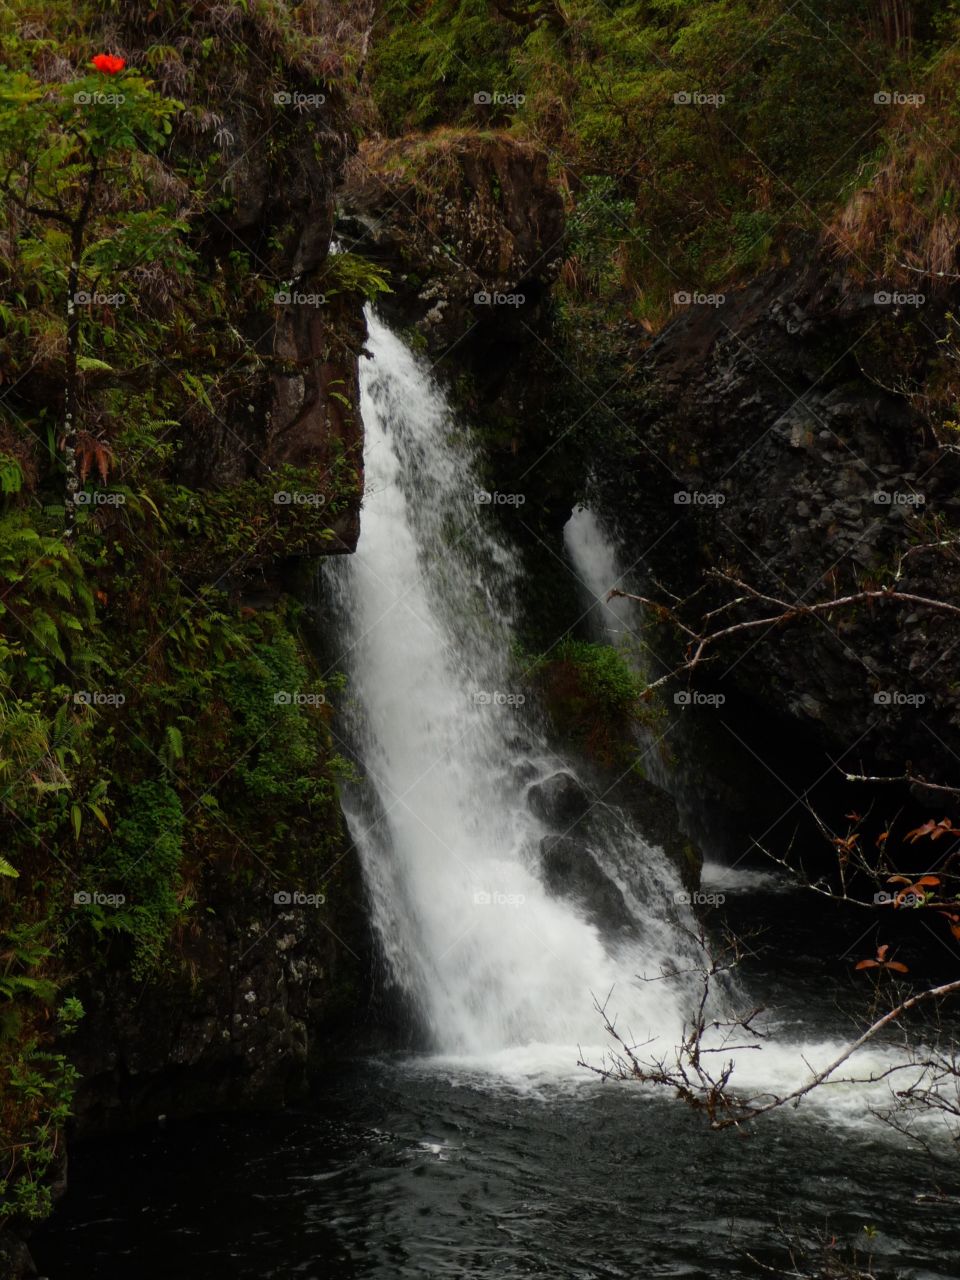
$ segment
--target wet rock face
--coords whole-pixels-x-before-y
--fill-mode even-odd
[[[528,804],[532,812],[546,824],[562,830],[568,829],[577,823],[588,812],[590,801],[582,786],[571,773],[560,771],[531,786],[527,794]]]
[[[239,892],[234,884],[210,885],[203,928],[183,937],[177,971],[147,984],[133,982],[127,973],[113,974],[108,985],[96,973],[80,993],[86,1013],[70,1052],[82,1077],[74,1104],[76,1131],[81,1137],[153,1122],[160,1116],[183,1116],[207,1111],[285,1105],[303,1096],[311,1068],[333,1054],[355,1033],[359,992],[366,983],[370,936],[363,909],[359,867],[353,855],[343,857],[325,903],[276,901],[277,880],[267,877]]]
[[[12,1233],[0,1232],[0,1275],[6,1280],[32,1280],[39,1275],[26,1243]]]
[[[584,841],[571,836],[547,836],[540,842],[541,866],[544,884],[552,894],[572,900],[580,906],[589,920],[604,934],[635,928],[635,924],[620,890],[603,871]]]
[[[643,550],[646,572],[681,597],[692,591],[711,567],[732,566],[754,587],[787,602],[822,600],[888,581],[898,557],[910,545],[931,540],[932,518],[955,528],[960,517],[960,456],[938,449],[917,401],[897,392],[934,376],[947,298],[915,315],[876,305],[873,292],[812,261],[805,266],[778,271],[749,285],[718,307],[691,305],[661,334],[649,352],[642,377],[618,403],[617,410],[629,429],[617,437],[616,453],[597,444],[604,505],[624,535],[627,561]],[[943,769],[945,752],[923,723],[931,727],[954,754],[960,752],[960,720],[942,657],[960,637],[953,620],[908,606],[877,604],[775,629],[758,644],[731,648],[728,666],[737,692],[778,716],[793,718],[836,751],[860,739],[861,759],[893,763],[911,759],[921,771]],[[953,600],[960,594],[960,565],[936,555],[918,554],[905,562],[903,590]],[[716,594],[714,605],[735,593]],[[657,650],[670,652],[666,637]]]
[[[564,217],[561,195],[549,178],[546,154],[535,147],[505,136],[447,133],[437,136],[419,135],[365,144],[350,166],[342,198],[344,238],[356,241],[355,249],[389,265],[395,294],[385,307],[421,329],[431,350],[438,353],[470,334],[467,353],[487,353],[501,343],[529,344],[547,291],[558,272],[563,253]]]
[[[363,437],[359,408],[359,360],[365,336],[361,296],[334,291],[327,279],[335,212],[335,194],[356,144],[347,100],[334,91],[322,105],[302,114],[261,100],[262,65],[257,61],[239,70],[222,125],[222,148],[214,158],[193,139],[182,143],[183,152],[198,151],[204,162],[218,164],[224,190],[235,198],[202,232],[201,255],[213,263],[238,251],[248,253],[257,270],[277,282],[272,314],[238,299],[224,321],[254,344],[259,362],[239,390],[227,392],[201,430],[185,430],[177,460],[177,478],[193,488],[227,490],[249,480],[263,480],[284,465],[315,470],[318,476],[332,476],[336,462],[346,459],[358,482],[350,506],[330,516],[333,537],[318,536],[300,547],[301,555],[327,555],[354,551],[358,539]]]

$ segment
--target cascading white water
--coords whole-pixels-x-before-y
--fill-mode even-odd
[[[417,1004],[437,1052],[484,1055],[524,1045],[560,1046],[568,1064],[578,1043],[595,1044],[603,1037],[593,998],[607,999],[636,1040],[657,1036],[672,1044],[682,1021],[677,995],[660,983],[644,984],[634,975],[658,973],[686,949],[680,931],[668,920],[679,884],[665,858],[598,803],[594,815],[609,823],[609,874],[638,918],[637,937],[610,942],[572,903],[547,893],[538,874],[538,845],[546,830],[528,810],[524,794],[531,781],[558,768],[525,697],[512,656],[511,608],[521,589],[514,553],[494,533],[491,505],[479,500],[472,453],[436,385],[408,348],[371,314],[368,344],[374,358],[363,368],[362,409],[366,435],[366,493],[358,551],[326,569],[339,617],[353,699],[352,732],[367,785],[346,802],[352,835],[361,853],[377,928],[393,977]]]
[[[529,785],[569,764],[550,750],[513,659],[512,613],[523,587],[515,554],[494,531],[489,503],[477,487],[472,449],[424,365],[372,314],[368,317],[371,359],[362,370],[362,407],[366,440],[366,493],[357,553],[325,564],[327,593],[336,616],[351,696],[344,718],[364,779],[343,798],[352,836],[362,860],[375,924],[392,978],[418,1010],[434,1053],[517,1079],[571,1073],[579,1055],[598,1065],[607,1050],[594,1000],[605,1001],[625,1039],[645,1045],[644,1058],[672,1055],[696,982],[697,954],[682,926],[693,919],[673,903],[680,883],[663,852],[647,844],[621,812],[593,796],[590,852],[615,888],[631,923],[607,932],[575,900],[549,894],[541,877],[540,842],[547,830],[526,805]],[[800,1042],[786,1026],[784,1040],[737,1057],[736,1078],[744,1089],[788,1091],[837,1054],[842,1044],[827,1037]],[[617,560],[608,540],[589,512],[578,514],[567,542],[601,631],[630,630],[618,605],[600,607]],[[835,1115],[859,1121],[869,1094],[859,1085],[816,1095]],[[893,1059],[878,1047],[858,1053],[859,1070],[880,1074]],[[670,981],[645,981],[666,972]]]
[[[607,600],[610,589],[639,590],[623,569],[614,539],[588,507],[578,507],[564,529],[565,549],[577,582],[588,622],[597,638],[617,645],[639,673],[649,678],[660,672],[651,666],[640,631],[637,606],[622,599]],[[807,1078],[812,1068],[821,1068],[837,1057],[845,1045],[837,1039],[816,1037],[816,1023],[803,1031],[812,1037],[797,1041],[798,1028],[794,1020],[778,1026],[777,1011],[773,1009],[770,1029],[783,1033],[765,1043],[762,1050],[736,1055],[735,1084],[744,1092],[759,1090],[787,1093]],[[705,860],[703,867],[704,888],[723,894],[757,892],[803,894],[787,877],[741,865],[732,866]],[[872,1106],[883,1107],[889,1100],[886,1085],[878,1083],[870,1085],[832,1086],[816,1095],[811,1105],[828,1108],[835,1118],[858,1122]],[[875,1043],[857,1053],[854,1073],[862,1080],[873,1076],[879,1081],[895,1063],[904,1061],[898,1053]],[[668,792],[677,782],[659,754],[648,747],[644,755],[647,773]],[[893,1077],[901,1089],[908,1082],[911,1072]],[[925,1129],[936,1125],[935,1116],[925,1117]],[[710,849],[709,839],[700,838],[701,848]],[[743,995],[743,1008],[755,1002]]]

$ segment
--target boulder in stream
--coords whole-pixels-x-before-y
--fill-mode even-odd
[[[540,846],[542,875],[547,889],[556,896],[569,899],[579,904],[593,924],[603,933],[632,928],[635,924],[621,891],[602,869],[585,841],[569,836],[547,836],[542,839]]]
[[[580,820],[587,812],[591,802],[582,786],[572,774],[560,770],[530,787],[527,798],[531,811],[544,822],[557,828],[568,829]]]

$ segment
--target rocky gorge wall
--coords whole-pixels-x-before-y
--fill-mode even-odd
[[[788,606],[810,604],[890,584],[902,562],[898,589],[922,598],[957,600],[956,554],[937,545],[957,527],[957,456],[943,432],[935,431],[945,365],[951,360],[949,294],[912,306],[902,286],[856,280],[808,244],[795,266],[770,273],[729,295],[721,305],[688,305],[649,347],[639,380],[614,402],[620,425],[616,450],[600,450],[597,472],[602,506],[626,538],[626,558],[680,599],[702,587],[704,571],[723,569]],[[788,623],[738,645],[732,639],[707,677],[733,683],[759,710],[793,722],[834,756],[848,751],[848,763],[865,762],[866,772],[901,773],[909,759],[913,773],[948,782],[960,743],[951,656],[960,637],[954,618],[913,605],[880,601]],[[661,636],[657,648],[668,668],[682,659],[682,644]],[[715,588],[701,608],[737,594]],[[745,608],[728,619],[732,622],[752,616]]]

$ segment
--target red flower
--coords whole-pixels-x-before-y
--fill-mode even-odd
[[[114,75],[123,70],[126,66],[125,59],[115,55],[99,54],[92,58],[92,65],[99,71],[105,74]]]

